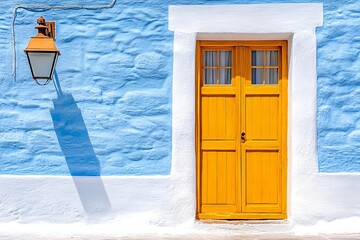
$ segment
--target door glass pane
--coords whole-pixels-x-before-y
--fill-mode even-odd
[[[232,72],[230,68],[225,68],[227,69],[220,69],[220,84],[231,84],[232,74]]]
[[[278,66],[278,51],[274,50],[268,50],[267,52],[266,50],[265,59],[265,66]]]
[[[263,52],[265,51],[259,50],[253,50],[252,53],[252,66],[263,66]]]
[[[230,51],[220,51],[220,66],[232,66],[232,52]]]
[[[257,68],[253,68],[252,71],[252,84],[262,84],[263,74],[263,69],[261,68],[255,69]]]
[[[204,83],[207,84],[216,84],[217,73],[217,69],[204,69]]]
[[[266,84],[278,84],[278,69],[276,68],[272,68],[274,69],[268,69],[264,70],[266,71]]]
[[[205,51],[204,54],[204,66],[217,66],[217,51]]]

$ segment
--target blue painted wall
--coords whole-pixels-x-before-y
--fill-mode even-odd
[[[171,166],[171,110],[173,33],[167,30],[167,5],[186,4],[235,4],[258,3],[315,2],[320,1],[242,0],[177,0],[171,1],[149,0],[117,0],[113,8],[95,9],[18,9],[14,21],[16,60],[16,79],[13,75],[12,20],[15,5],[29,5],[29,1],[1,0],[0,6],[0,174],[70,175],[140,175],[169,174]],[[324,1],[324,26],[317,30],[318,48],[318,140],[319,172],[360,172],[360,1]],[[42,14],[45,19],[57,21],[57,45],[61,52],[57,67],[58,79],[62,91],[56,91],[52,82],[46,87],[37,86],[31,78],[26,58],[23,52],[30,37],[35,34],[36,18]],[[48,0],[46,5],[81,5],[98,6],[111,4],[111,0]],[[30,5],[43,5],[45,1],[33,0]]]
[[[327,3],[324,8],[324,26],[318,30],[317,38],[318,46],[318,63],[318,81],[317,104],[318,115],[317,119],[318,133],[318,147],[319,169],[322,172],[360,172],[360,1],[356,1],[335,1],[331,4]]]

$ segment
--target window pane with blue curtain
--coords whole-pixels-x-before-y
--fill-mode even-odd
[[[204,51],[203,57],[204,77],[203,75],[205,85],[215,85],[213,84],[222,85],[227,85],[232,84],[232,51]]]
[[[279,69],[278,50],[252,50],[251,55],[252,70],[251,71],[251,83],[254,85],[260,85],[264,84],[269,85],[274,84],[278,84],[278,78],[279,80],[278,73]]]

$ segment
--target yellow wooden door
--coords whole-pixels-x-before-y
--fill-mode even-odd
[[[197,52],[197,186],[197,217],[215,219],[277,219],[286,218],[286,117],[287,99],[286,92],[287,88],[286,67],[286,41],[268,42],[210,42],[199,42]]]

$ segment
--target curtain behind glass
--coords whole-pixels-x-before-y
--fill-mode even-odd
[[[262,84],[263,78],[263,69],[261,68],[252,68],[252,84]],[[265,51],[259,50],[257,51],[252,51],[252,66],[263,66],[263,52]]]
[[[204,66],[207,67],[216,67],[217,63],[217,51],[205,51],[204,54]],[[204,69],[204,72],[205,84],[216,84],[217,74],[217,69],[215,68],[207,68],[209,69]]]
[[[263,52],[265,51],[259,50],[255,51],[252,51],[252,66],[263,66]]]
[[[278,66],[278,51],[268,50],[267,49],[265,56],[265,66]]]
[[[253,68],[252,67],[252,84],[263,84],[263,78],[265,81],[265,84],[277,84],[278,82],[278,68],[267,68],[270,67],[277,67],[278,65],[278,51],[274,50],[253,50],[251,53],[251,60]],[[265,79],[264,79],[264,75],[265,75]]]
[[[278,51],[271,50],[267,50],[269,51],[266,51],[265,59],[266,59],[265,65],[268,66],[278,66]],[[270,69],[266,69],[266,76],[265,83],[268,84],[277,84],[278,82],[278,69],[276,68],[272,68]]]
[[[216,64],[217,62],[217,51],[205,51],[204,54],[204,66],[209,67],[218,65]]]
[[[204,70],[205,84],[216,84],[217,73],[217,69],[206,69]]]
[[[277,68],[274,68],[270,69],[266,69],[266,78],[265,83],[268,84],[278,84],[278,70]]]
[[[220,51],[220,67],[231,67],[232,65],[232,52],[230,51]],[[221,68],[220,71],[220,79],[219,84],[231,84],[232,73],[232,69],[230,68]]]
[[[207,84],[231,84],[232,74],[232,52],[230,51],[205,51],[204,54],[204,83]]]

